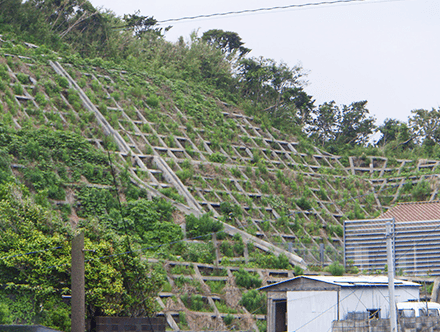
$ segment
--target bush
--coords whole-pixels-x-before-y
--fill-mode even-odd
[[[242,298],[239,303],[239,304],[244,306],[251,314],[266,314],[266,294],[255,289],[243,293]]]
[[[12,324],[13,322],[8,305],[4,303],[0,303],[0,324]]]
[[[215,253],[215,249],[211,241],[208,243],[190,243],[186,244],[186,249],[181,255],[184,259],[188,261],[195,262],[211,264],[213,263],[216,257]]]
[[[235,281],[238,287],[239,286],[248,289],[254,288],[258,288],[261,286],[262,282],[258,277],[253,274],[250,273],[242,268],[239,269],[239,270],[233,273],[235,277]]]
[[[279,269],[291,269],[291,266],[289,260],[285,254],[281,253],[276,259],[273,259],[273,263],[272,268]]]
[[[294,274],[295,276],[302,275],[304,274],[304,270],[300,267],[301,266],[295,265],[294,270]]]
[[[225,288],[225,283],[224,281],[208,280],[204,282],[210,287],[211,293],[216,294],[220,294],[224,293],[223,290],[224,286]]]
[[[231,325],[234,319],[234,316],[230,314],[229,314],[225,316],[224,319],[224,323],[227,325]]]
[[[429,197],[431,190],[430,186],[428,182],[423,180],[423,181],[418,182],[417,184],[411,192],[412,195],[414,199],[418,201],[422,201]]]
[[[256,323],[258,328],[260,332],[266,332],[267,330],[267,321],[265,320],[257,320]]]
[[[303,210],[310,210],[312,207],[311,203],[304,197],[299,198],[301,199],[296,200],[296,204]]]
[[[18,80],[19,80],[21,84],[27,84],[29,83],[29,79],[28,75],[27,75],[23,73],[18,73],[16,76]]]
[[[66,78],[62,76],[57,76],[57,78],[56,79],[58,83],[61,87],[66,89],[69,88],[69,83],[67,79],[68,78]]]
[[[339,263],[339,262],[336,261],[334,262],[325,269],[332,274],[334,276],[342,276],[345,272],[344,266]]]
[[[228,257],[232,257],[234,256],[234,252],[233,247],[232,247],[230,242],[228,241],[223,241],[220,246],[220,250],[223,255]]]
[[[191,310],[196,311],[202,311],[205,305],[205,304],[201,295],[197,294],[189,295],[187,293],[181,296],[181,300],[184,302],[185,306]]]
[[[218,163],[222,163],[226,161],[227,157],[222,154],[218,152],[216,152],[208,156],[209,161]]]
[[[150,94],[150,96],[146,98],[146,102],[149,106],[153,107],[157,107],[159,104],[159,99],[156,95]]]
[[[223,224],[219,221],[212,218],[210,213],[206,213],[208,214],[203,214],[199,219],[192,214],[185,216],[186,221],[186,225],[187,237],[191,238],[205,235],[218,232],[223,229]]]
[[[180,311],[179,314],[179,327],[183,330],[185,330],[189,328],[188,325],[186,318],[186,316],[185,312]]]

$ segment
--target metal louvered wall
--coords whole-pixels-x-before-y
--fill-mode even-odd
[[[394,221],[394,219],[376,219],[372,220],[355,220],[345,221],[344,226],[344,257],[346,265],[352,262],[354,266],[358,267],[360,271],[365,271],[371,273],[384,270],[386,263],[386,241],[385,237],[386,229],[386,223],[391,222],[395,235],[394,239],[395,269],[397,274],[401,274],[417,276],[432,275],[440,275],[440,220],[430,221],[402,222]]]

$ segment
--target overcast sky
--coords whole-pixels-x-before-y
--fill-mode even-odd
[[[440,108],[440,0],[366,0],[361,2],[279,10],[249,14],[238,14],[213,18],[198,19],[166,23],[174,27],[165,35],[168,40],[175,41],[181,36],[188,40],[191,31],[198,30],[200,35],[211,28],[237,32],[252,51],[248,56],[271,58],[293,66],[299,64],[308,72],[309,85],[304,89],[316,99],[316,105],[333,100],[338,104],[349,104],[354,101],[367,100],[370,113],[377,118],[377,124],[381,124],[385,118],[395,118],[406,122],[412,110],[420,108]],[[224,0],[220,1],[198,0],[162,0],[158,1],[112,0],[90,0],[95,7],[110,9],[119,16],[140,10],[142,15],[152,16],[159,21],[168,19],[257,8],[321,2],[316,0]]]

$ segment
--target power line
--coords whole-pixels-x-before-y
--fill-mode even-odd
[[[148,250],[157,249],[161,247],[178,243],[183,242],[199,239],[210,236],[212,236],[212,234],[217,233],[223,232],[223,230],[219,231],[205,234],[191,238],[178,240],[151,246],[140,248],[141,249],[130,250],[118,253],[107,255],[99,256],[101,257],[92,258],[85,260],[85,262],[89,262],[97,260],[103,260],[101,259],[116,257],[131,254],[137,252],[145,251]],[[66,264],[61,264],[57,265],[49,266],[46,268],[50,269],[63,266],[66,266],[70,263],[64,263]]]
[[[177,18],[161,20],[162,21],[157,21],[158,24],[188,20],[192,20],[204,18],[209,18],[214,17],[225,16],[237,14],[243,14],[260,12],[278,10],[297,8],[312,7],[318,7],[324,5],[331,5],[352,3],[373,2],[368,0],[336,0],[334,1],[323,1],[315,3],[294,4],[282,6],[266,7],[254,9],[250,9],[235,11],[231,11],[220,13],[204,14],[193,16],[189,16]],[[384,0],[383,2],[400,1],[404,1],[402,0]]]
[[[19,254],[17,254],[9,256],[0,257],[0,260],[8,259],[16,257],[28,255],[40,253],[52,250],[62,249],[62,246],[58,246],[58,247],[51,248],[40,250],[30,252]]]

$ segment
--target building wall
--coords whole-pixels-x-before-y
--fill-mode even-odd
[[[389,318],[389,295],[387,287],[367,287],[357,288],[345,287],[341,289],[340,296],[340,312],[339,319],[346,319],[348,312],[364,312],[370,309],[380,309],[380,318]],[[419,299],[419,287],[397,287],[395,290],[395,302],[402,302],[414,299]]]
[[[380,318],[389,318],[389,296],[387,287],[342,287],[340,291],[330,290],[332,291],[287,291],[287,319],[288,331],[314,332],[321,331],[330,331],[333,320],[344,320],[349,312],[365,312],[369,309],[380,309]],[[397,287],[395,291],[396,302],[406,301],[419,298],[419,287]]]
[[[280,302],[287,301],[286,296],[286,292],[268,292],[267,297],[267,332],[276,332],[276,314],[277,309],[276,304]]]
[[[287,310],[288,320],[287,318],[288,331],[314,332],[321,331],[330,331],[332,321],[337,319],[338,291],[287,291]]]

